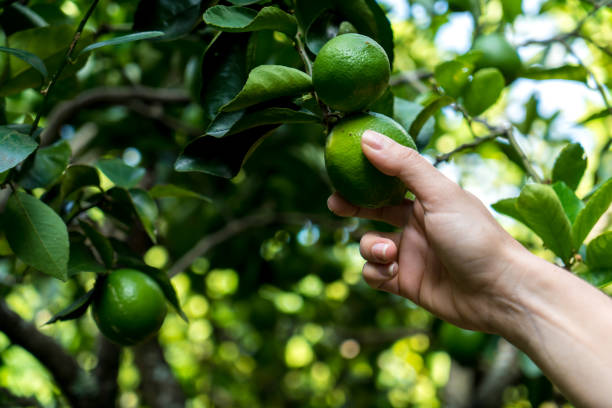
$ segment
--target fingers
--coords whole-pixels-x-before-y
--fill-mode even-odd
[[[338,216],[347,217],[357,217],[385,222],[396,227],[401,227],[407,223],[410,206],[413,205],[407,199],[403,205],[384,207],[373,209],[359,207],[352,204],[347,201],[336,192],[327,200],[328,208]]]
[[[384,290],[390,292],[395,293],[398,291],[395,289],[399,269],[397,261],[390,264],[384,265],[367,262],[363,268],[363,275],[364,279],[368,285],[375,289]]]
[[[362,136],[362,150],[371,163],[383,173],[400,178],[411,191],[422,201],[434,201],[438,198],[448,197],[449,189],[455,189],[459,187],[447,178],[419,154],[416,150],[406,147],[379,133],[367,129]]]
[[[400,236],[399,234],[373,232],[369,232],[362,237],[360,243],[360,251],[363,258],[370,262],[381,264],[389,264],[397,261]]]
[[[375,232],[370,232],[363,236],[360,243],[360,251],[362,256],[368,261],[363,268],[363,278],[372,288],[394,292],[394,286],[392,282],[397,275],[399,270],[398,259],[398,251],[400,239],[400,235],[396,234]]]

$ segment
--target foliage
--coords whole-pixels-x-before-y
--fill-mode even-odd
[[[476,399],[481,385],[495,376],[496,358],[503,343],[491,335],[483,338],[476,356],[458,363],[447,338],[439,337],[441,322],[409,302],[371,290],[361,279],[357,239],[366,229],[389,227],[360,220],[338,220],[324,208],[330,189],[323,156],[326,135],[343,115],[320,102],[311,84],[312,64],[324,44],[339,33],[356,32],[374,38],[387,52],[393,69],[387,90],[370,110],[395,118],[414,139],[420,152],[498,211],[502,224],[528,248],[607,291],[612,280],[611,220],[612,176],[610,72],[612,11],[589,1],[544,1],[536,11],[519,1],[409,1],[410,14],[390,21],[375,0],[139,0],[60,0],[0,1],[0,332],[0,391],[0,403],[34,397],[44,406],[155,406],[161,396],[190,407],[365,406],[372,407],[443,406],[453,385],[450,364],[473,373],[465,396]],[[104,343],[88,310],[109,272],[123,268],[137,269],[155,280],[172,308],[155,341],[119,351]],[[513,72],[505,72],[480,50],[449,52],[439,40],[453,21],[464,16],[474,22],[473,40],[493,33],[519,51]],[[533,406],[560,398],[530,360],[519,356],[517,375],[502,385],[497,406],[516,406],[529,400]],[[589,104],[580,118],[547,108],[545,94],[519,92],[551,83],[591,90]],[[508,35],[527,21],[564,21],[558,33],[546,40]],[[104,396],[94,391],[103,379],[111,388]],[[22,338],[5,326],[17,318]],[[161,392],[154,373],[168,373]],[[65,352],[58,367],[49,350]]]

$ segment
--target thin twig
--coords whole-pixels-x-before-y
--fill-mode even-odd
[[[302,225],[309,220],[319,224],[324,224],[330,228],[341,228],[347,225],[342,221],[337,221],[331,218],[315,214],[287,213],[263,213],[261,214],[255,214],[231,221],[218,231],[207,235],[199,241],[170,267],[168,271],[168,276],[172,277],[184,271],[191,266],[196,259],[204,255],[212,248],[251,228],[261,227],[274,224],[285,224]],[[355,236],[360,236],[363,231],[355,230],[351,234]]]
[[[296,41],[296,48],[304,64],[306,72],[308,75],[312,76],[313,70],[313,65],[307,53],[304,43],[302,39],[303,35],[299,30],[295,37]]]
[[[501,137],[505,136],[505,133],[494,133],[481,137],[477,137],[474,141],[467,143],[463,144],[459,146],[453,150],[447,153],[437,156],[434,163],[434,166],[437,166],[443,162],[449,161],[453,155],[465,150],[472,149],[482,144],[495,139]]]
[[[134,100],[126,105],[131,110],[143,116],[160,122],[167,127],[176,131],[183,132],[189,136],[200,136],[204,133],[199,129],[183,122],[165,113],[163,108],[160,104],[154,105],[150,105],[138,100]]]
[[[533,166],[526,154],[520,146],[514,134],[514,130],[512,126],[507,127],[495,126],[489,123],[486,119],[478,117],[471,117],[464,107],[458,104],[453,104],[452,107],[463,115],[470,127],[473,122],[479,123],[485,126],[492,134],[496,134],[500,136],[506,137],[509,141],[512,147],[520,157],[526,171],[536,182],[541,183],[544,181],[542,178]]]
[[[609,102],[607,97],[606,92],[603,86],[597,79],[593,71],[588,68],[577,54],[573,50],[570,44],[564,41],[559,42],[565,47],[568,52],[577,60],[578,64],[584,68],[587,73],[591,78],[595,84],[597,90],[600,94],[604,103],[611,115],[612,113],[612,107]]]
[[[297,51],[301,58],[305,68],[307,74],[312,77],[313,73],[313,64],[309,56],[305,45],[303,41],[304,35],[300,27],[295,37],[295,46]],[[331,111],[329,107],[320,100],[316,92],[313,92],[315,98],[324,115],[325,122],[329,124],[330,117],[334,116]]]
[[[92,4],[81,21],[77,29],[65,55],[59,67],[52,77],[47,86],[40,91],[44,96],[40,109],[38,111],[35,119],[30,130],[30,135],[33,135],[38,126],[47,102],[49,95],[53,89],[64,69],[71,59],[72,54],[82,34],[84,27],[100,0],[93,0]]]
[[[63,102],[55,107],[50,113],[47,120],[47,124],[41,136],[41,146],[47,145],[53,142],[58,135],[61,126],[67,122],[81,110],[87,108],[100,104],[104,104],[127,105],[136,100],[146,102],[173,103],[188,103],[190,100],[189,96],[184,90],[178,89],[158,89],[138,86],[140,87],[113,87],[111,88],[103,87],[87,90],[71,100]]]
[[[543,179],[535,169],[526,154],[520,146],[514,134],[513,128],[509,128],[506,134],[508,141],[509,139],[510,144],[520,157],[523,164],[528,174],[538,183],[543,183],[544,181]]]

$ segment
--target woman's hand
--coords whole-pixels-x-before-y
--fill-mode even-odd
[[[367,261],[363,270],[364,279],[373,287],[403,296],[448,321],[465,328],[497,333],[498,309],[507,309],[506,297],[520,279],[520,272],[511,267],[513,257],[530,254],[502,228],[478,199],[447,178],[416,152],[372,131],[366,131],[362,138],[362,149],[372,164],[385,174],[399,177],[416,196],[414,203],[407,200],[403,205],[373,210],[354,206],[335,193],[328,201],[329,209],[340,216],[353,216],[383,221],[402,229],[396,234],[369,232],[361,239],[361,254]]]
[[[407,298],[445,320],[465,328],[501,334],[529,355],[551,380],[577,407],[611,407],[610,390],[612,386],[612,348],[608,346],[612,333],[612,301],[603,293],[567,271],[533,255],[504,231],[478,199],[445,177],[416,152],[374,132],[364,132],[361,148],[373,165],[386,174],[399,177],[416,196],[414,202],[406,201],[403,205],[373,210],[355,207],[337,195],[331,196],[328,203],[330,209],[340,216],[354,216],[384,221],[401,229],[397,234],[369,233],[361,239],[361,253],[367,261],[363,270],[365,280],[372,286]]]

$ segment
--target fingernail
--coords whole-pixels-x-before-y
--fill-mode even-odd
[[[398,270],[398,264],[395,262],[388,266],[388,267],[386,270],[387,275],[389,278],[393,277],[397,274]]]
[[[373,255],[378,259],[383,261],[386,260],[386,253],[389,246],[389,244],[378,243],[374,245],[373,244],[372,251]]]
[[[383,150],[385,143],[385,137],[381,134],[371,130],[366,130],[362,136],[362,140],[366,145],[375,150]]]

